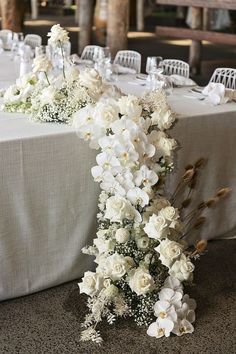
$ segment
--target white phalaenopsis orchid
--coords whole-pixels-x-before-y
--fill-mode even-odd
[[[156,317],[158,317],[163,318],[161,319],[167,318],[173,321],[176,321],[177,319],[177,313],[174,305],[170,304],[170,302],[168,301],[157,301],[154,306],[154,313]]]
[[[158,178],[157,174],[148,168],[144,165],[142,165],[140,169],[134,173],[134,181],[136,185],[138,187],[142,185],[146,187],[150,187],[156,184],[158,180]]]
[[[166,288],[164,288],[160,291],[159,296],[160,301],[165,301],[169,302],[170,305],[174,305],[176,308],[180,308],[181,306],[181,300],[183,296],[181,292],[175,291],[172,289]]]
[[[142,207],[143,207],[149,203],[149,197],[147,193],[140,188],[136,187],[131,189],[130,189],[127,194],[127,199],[129,199],[133,205],[139,205]]]
[[[147,331],[147,334],[152,337],[160,338],[164,336],[167,337],[169,337],[172,330],[173,330],[174,326],[174,322],[168,318],[162,319],[163,318],[158,318],[155,322],[150,325]]]

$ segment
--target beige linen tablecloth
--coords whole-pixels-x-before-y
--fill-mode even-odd
[[[87,144],[78,138],[72,128],[63,125],[31,123],[25,115],[8,114],[0,112],[0,154],[1,174],[0,201],[1,205],[0,214],[0,300],[27,294],[65,282],[82,276],[83,272],[92,267],[92,258],[81,254],[81,248],[92,241],[96,231],[96,220],[98,185],[94,183],[90,171],[95,162],[95,152],[89,148]]]
[[[0,214],[0,300],[28,294],[46,288],[80,277],[85,270],[92,269],[92,257],[81,255],[81,248],[92,241],[96,231],[96,218],[98,190],[98,184],[93,182],[89,169],[94,165],[96,152],[90,149],[88,145],[78,138],[72,127],[53,124],[38,124],[30,122],[27,115],[0,113],[0,156],[1,170],[0,201],[1,205]],[[170,194],[185,165],[203,156],[210,159],[202,177],[202,183],[197,194],[198,200],[211,194],[218,187],[229,185],[234,188],[231,198],[212,213],[213,218],[202,232],[191,236],[191,242],[201,237],[212,238],[235,234],[236,222],[235,213],[236,187],[236,165],[235,161],[236,141],[236,104],[213,107],[197,100],[184,97],[189,94],[187,90],[177,89],[170,98],[170,104],[179,116],[179,121],[169,133],[179,141],[182,148],[177,154],[177,163],[175,171],[168,182],[167,189]],[[145,89],[141,86],[130,85],[125,81],[120,80],[120,87],[128,92],[139,94]]]

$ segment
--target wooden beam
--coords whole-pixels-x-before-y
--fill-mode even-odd
[[[157,26],[156,29],[156,34],[159,36],[188,39],[203,41],[202,40],[208,41],[214,43],[224,44],[231,45],[236,45],[236,35],[232,34],[216,32],[197,30],[174,27]]]
[[[236,1],[234,0],[185,0],[156,0],[156,3],[162,5],[167,5],[184,6],[191,7],[189,6],[200,7],[210,8],[223,9],[236,10]]]

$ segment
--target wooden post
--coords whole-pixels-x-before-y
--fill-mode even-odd
[[[113,58],[117,51],[127,48],[127,36],[129,20],[129,0],[108,0],[108,14],[107,37],[107,45],[110,47]]]
[[[93,21],[93,0],[80,0],[79,5],[79,25],[80,29],[79,34],[79,53],[83,52],[84,47],[90,44],[91,42],[92,25]]]
[[[1,5],[2,21],[2,29],[9,29],[15,32],[21,32],[23,23],[24,13],[24,1],[20,0],[1,0],[0,5]]]
[[[137,30],[139,31],[143,31],[144,29],[144,0],[137,0],[137,7],[136,11],[137,21],[136,19],[137,25]]]
[[[201,61],[201,45],[202,47],[201,41],[192,40],[192,43],[190,47],[189,62],[192,74],[196,75],[196,74],[200,73]],[[192,29],[198,29],[202,28],[202,13],[201,8],[196,7],[192,7],[191,9],[192,13],[191,26]]]

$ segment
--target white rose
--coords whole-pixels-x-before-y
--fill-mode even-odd
[[[168,206],[160,210],[159,215],[161,215],[167,220],[171,222],[174,221],[176,221],[179,217],[178,209],[175,208],[171,206]]]
[[[149,219],[149,221],[144,228],[144,230],[146,233],[150,238],[159,239],[165,238],[168,234],[169,230],[168,225],[164,217],[160,215],[153,214]]]
[[[60,43],[65,43],[69,41],[68,32],[59,25],[61,24],[55,24],[57,25],[53,25],[50,32],[46,35],[49,37],[50,37],[48,41],[49,44],[54,44],[58,45]]]
[[[130,234],[128,230],[124,228],[121,228],[117,230],[115,236],[117,242],[120,243],[125,243],[129,240],[130,236]]]
[[[114,281],[120,280],[126,273],[129,268],[129,266],[124,256],[117,253],[114,253],[114,254],[108,257],[107,258],[105,264],[105,272],[107,276],[108,276]]]
[[[176,278],[182,282],[186,280],[191,280],[192,276],[192,272],[193,272],[195,267],[194,266],[192,262],[183,254],[182,253],[180,260],[176,260],[175,262],[172,266],[169,271],[169,274],[175,278]]]
[[[21,93],[20,89],[16,86],[14,85],[11,85],[6,91],[3,98],[4,98],[4,103],[15,103],[19,101],[21,101],[22,96]]]
[[[53,102],[56,96],[56,90],[53,86],[49,85],[51,86],[46,87],[41,91],[40,100],[42,106],[49,104]]]
[[[155,248],[155,249],[160,255],[160,257],[159,257],[163,265],[167,266],[169,269],[173,263],[176,259],[180,257],[183,251],[183,246],[180,244],[174,241],[171,241],[167,239],[161,241],[158,247]]]
[[[104,216],[105,218],[110,220],[113,222],[120,222],[126,219],[130,220],[141,221],[141,217],[139,213],[137,211],[131,204],[128,200],[123,197],[119,196],[113,196],[109,198],[108,197],[106,204],[106,211]]]
[[[46,55],[40,55],[36,57],[33,62],[33,73],[43,72],[47,72],[52,69],[52,64],[50,60],[48,59]]]
[[[94,115],[96,118],[96,122],[103,127],[107,129],[110,128],[112,122],[113,122],[118,119],[119,119],[119,111],[117,106],[113,104],[111,104],[104,102],[98,102],[95,108],[95,112]]]
[[[139,101],[138,97],[131,95],[126,95],[128,96],[124,96],[119,99],[118,104],[120,109],[120,113],[134,119],[141,116],[142,111],[142,107],[139,103]]]
[[[79,78],[81,85],[87,88],[92,91],[95,91],[101,88],[102,84],[102,79],[98,72],[94,69],[86,69],[80,73],[80,77]]]
[[[95,239],[94,240],[94,244],[97,248],[99,252],[100,253],[109,252],[114,250],[115,246],[115,242],[113,240],[109,239],[101,238],[102,237]]]
[[[155,111],[151,116],[152,125],[157,125],[160,130],[162,130],[169,129],[172,125],[175,120],[175,118],[173,114],[170,109],[164,109],[166,110]]]
[[[132,291],[135,292],[139,297],[139,295],[143,295],[153,290],[155,283],[152,277],[147,269],[142,268],[138,268],[136,269],[131,271],[130,274],[129,285]]]
[[[84,276],[81,283],[78,283],[78,285],[80,289],[80,293],[84,293],[90,296],[93,296],[99,292],[103,287],[104,278],[103,277],[101,274],[88,271],[84,273]]]
[[[176,148],[177,144],[175,140],[174,139],[170,139],[165,137],[161,137],[157,144],[156,143],[157,151],[156,156],[157,154],[160,158],[162,156],[167,157],[165,156],[170,157],[171,155],[173,150]]]
[[[137,247],[142,250],[146,250],[149,246],[149,241],[150,241],[148,237],[144,236],[145,237],[142,237],[138,239],[137,238],[136,244],[137,242]]]
[[[109,299],[111,299],[117,296],[119,292],[119,289],[114,285],[112,284],[107,287],[106,288],[104,292],[104,295]]]

